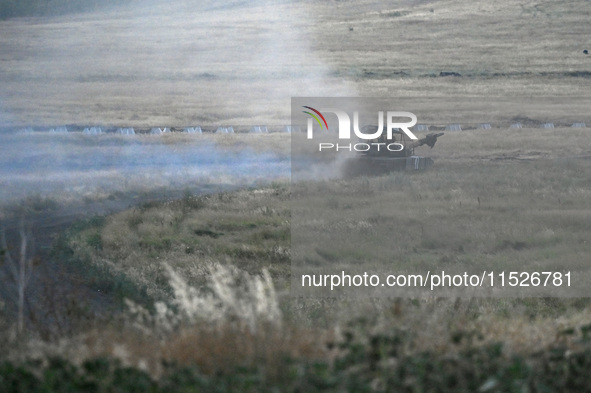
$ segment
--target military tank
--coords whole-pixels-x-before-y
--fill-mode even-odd
[[[422,138],[417,140],[413,140],[405,133],[397,128],[392,131],[392,139],[386,139],[385,132],[378,138],[368,141],[364,145],[367,150],[359,151],[354,159],[348,160],[345,170],[345,175],[374,175],[381,174],[393,171],[412,170],[425,170],[432,166],[434,162],[431,158],[415,154],[415,148],[426,145],[433,149],[438,139],[445,133],[431,133]],[[370,125],[362,127],[362,132],[366,134],[374,133],[378,130],[378,126]]]

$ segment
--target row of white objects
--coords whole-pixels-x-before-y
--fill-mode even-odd
[[[84,128],[83,133],[89,135],[96,135],[104,133],[103,129],[98,126]],[[248,133],[261,134],[265,134],[270,132],[266,126],[254,126],[249,129]],[[170,133],[171,129],[167,127],[161,128],[155,127],[150,130],[149,134],[158,135]],[[116,133],[122,135],[135,135],[136,133],[133,127],[117,128]],[[196,127],[185,127],[182,132],[193,134],[203,134],[202,128],[198,126]],[[216,134],[235,134],[233,127],[218,127],[215,131]],[[49,129],[49,133],[64,134],[69,132],[65,125]],[[296,126],[287,125],[283,127],[282,132],[287,133],[298,132],[302,129]],[[459,124],[450,124],[445,126],[445,131],[462,131],[462,126]],[[429,125],[419,123],[416,127],[416,131],[420,132],[429,131]],[[18,134],[29,134],[34,132],[33,127],[28,127],[18,130]],[[492,129],[491,123],[481,123],[477,125],[477,129]],[[556,128],[554,123],[543,123],[539,128],[550,129]],[[582,122],[578,122],[571,125],[572,128],[586,128],[586,123]],[[525,127],[520,123],[513,123],[508,127],[514,129],[519,129]]]

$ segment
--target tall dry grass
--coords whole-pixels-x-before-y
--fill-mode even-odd
[[[173,293],[169,300],[155,303],[153,312],[128,300],[128,311],[119,322],[87,331],[76,336],[50,343],[33,339],[13,349],[9,356],[12,360],[32,358],[45,359],[52,356],[63,356],[77,363],[99,356],[107,356],[119,359],[123,364],[147,371],[156,377],[162,374],[164,363],[195,367],[207,375],[231,374],[238,368],[259,368],[268,381],[278,381],[286,371],[285,366],[290,360],[310,361],[325,359],[329,351],[326,344],[328,339],[335,336],[325,329],[316,329],[287,323],[280,308],[280,298],[276,292],[272,281],[267,271],[259,275],[252,275],[231,266],[213,265],[208,269],[210,273],[206,284],[200,287],[191,286],[172,268],[166,267]]]

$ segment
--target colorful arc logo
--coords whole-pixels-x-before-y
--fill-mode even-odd
[[[308,106],[304,106],[302,107],[310,110],[314,112],[315,113],[312,113],[308,111],[301,111],[311,116],[317,121],[321,128],[322,129],[323,127],[322,122],[321,124],[320,119],[314,114],[317,114],[322,120],[323,121],[327,131],[328,131],[328,126],[326,120],[320,111]]]

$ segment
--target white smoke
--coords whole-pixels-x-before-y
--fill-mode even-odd
[[[115,195],[193,190],[197,191],[218,186],[250,186],[289,178],[290,164],[289,157],[271,152],[256,152],[246,147],[218,146],[214,140],[199,136],[172,143],[155,136],[120,136],[109,134],[93,136],[76,133],[61,135],[36,132],[32,134],[0,135],[0,143],[6,150],[6,154],[0,157],[0,206],[13,204],[31,195],[38,195],[66,203],[101,200]]]
[[[38,20],[34,26],[38,39],[28,41],[27,57],[17,47],[9,49],[4,56],[16,59],[10,74],[22,89],[22,95],[15,108],[21,125],[82,124],[104,124],[114,126],[203,126],[263,124],[281,126],[289,123],[291,96],[354,96],[354,89],[340,79],[331,78],[331,68],[314,53],[314,28],[319,22],[304,3],[288,1],[213,1],[183,0],[170,2],[160,1],[137,1],[122,9]],[[22,22],[22,30],[27,32],[27,22]]]

